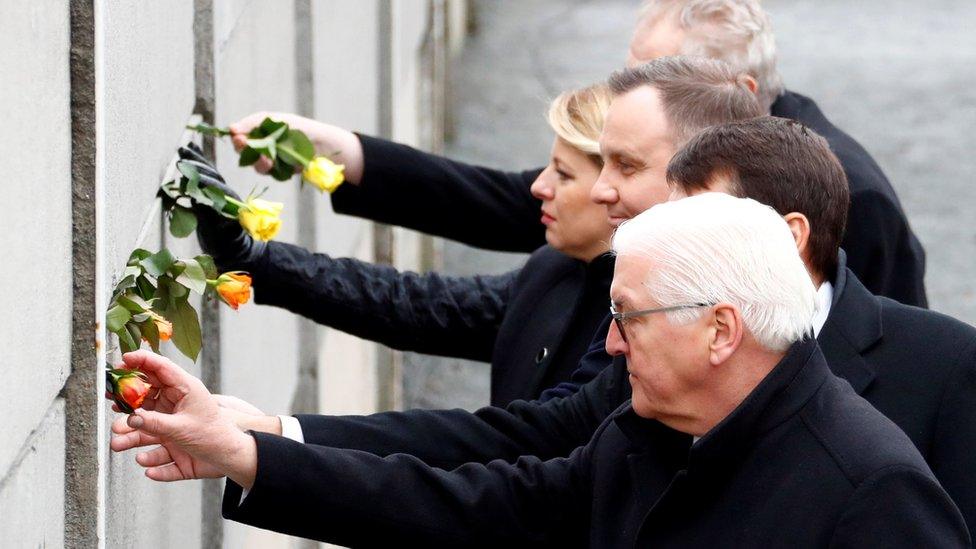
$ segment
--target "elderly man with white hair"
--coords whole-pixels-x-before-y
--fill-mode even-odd
[[[567,457],[545,461],[526,456],[513,463],[467,464],[450,472],[428,467],[412,456],[398,454],[382,458],[369,453],[311,445],[261,433],[245,434],[219,412],[217,403],[200,382],[163,357],[142,351],[125,355],[127,365],[144,371],[173,403],[172,413],[138,410],[128,424],[182,455],[177,468],[206,469],[230,477],[223,511],[235,520],[295,535],[341,544],[372,545],[417,542],[432,546],[485,547],[543,545],[610,547],[821,546],[969,546],[965,522],[907,436],[830,371],[811,333],[817,294],[786,222],[775,211],[752,200],[708,193],[653,207],[620,227],[612,241],[618,260],[611,291],[614,322],[607,349],[626,356],[634,395],[598,427],[590,442]],[[161,479],[170,472],[154,466],[146,474]]]
[[[750,85],[770,115],[797,120],[826,138],[845,170],[851,189],[851,204],[843,246],[848,258],[848,266],[871,292],[909,305],[928,306],[924,285],[925,252],[908,224],[899,200],[880,167],[859,143],[831,123],[812,99],[784,88],[777,66],[776,46],[770,21],[759,0],[647,0],[643,3],[628,51],[627,63],[630,67],[665,56],[684,55],[719,58],[750,77]],[[402,226],[490,249],[531,252],[546,242],[538,224],[540,204],[528,190],[542,169],[508,172],[466,164],[293,115],[273,113],[312,136],[322,154],[338,153],[346,168],[347,182],[331,196],[334,211]],[[231,126],[237,147],[243,147],[247,132],[269,113],[256,113]],[[257,168],[265,171],[271,166],[259,160]]]

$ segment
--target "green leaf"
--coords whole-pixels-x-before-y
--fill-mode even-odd
[[[178,170],[186,177],[188,181],[198,183],[200,178],[199,172],[195,166],[187,162],[183,161],[178,161],[177,166]]]
[[[146,340],[153,351],[159,354],[159,334],[158,329],[155,323],[151,318],[140,323],[139,326],[142,337]]]
[[[176,206],[171,213],[169,229],[172,235],[177,238],[185,238],[195,231],[197,224],[197,220],[192,210],[181,206]]]
[[[276,139],[289,128],[285,122],[273,120],[273,119],[267,116],[257,128],[260,132],[260,136],[270,136],[274,135]]]
[[[165,311],[164,315],[173,325],[172,342],[183,354],[192,360],[196,360],[202,346],[202,336],[198,317],[196,311],[185,298],[176,300],[173,308]]]
[[[201,193],[207,198],[210,203],[209,205],[218,212],[223,212],[223,211],[228,203],[225,197],[224,191],[220,188],[207,186],[202,188]]]
[[[139,349],[142,336],[138,326],[130,322],[130,323],[125,324],[125,328],[115,333],[119,336],[120,348],[123,353],[131,352]]]
[[[145,259],[151,256],[153,254],[149,251],[141,248],[137,248],[131,253],[127,263],[128,266],[138,266]]]
[[[167,271],[173,264],[176,260],[170,251],[164,248],[155,254],[142,260],[140,264],[150,275],[158,277]]]
[[[109,332],[119,332],[132,316],[129,310],[119,303],[111,307],[106,314],[106,327]]]
[[[186,287],[198,294],[203,295],[207,287],[205,270],[196,260],[192,259],[180,260],[184,264],[184,268],[181,274],[177,276],[176,281]]]
[[[283,161],[282,157],[278,156],[275,160],[272,170],[269,173],[273,178],[279,181],[286,181],[292,178],[295,174],[294,167]]]
[[[149,279],[149,278],[143,275],[136,278],[136,287],[138,295],[144,299],[148,300],[153,298],[156,291],[156,287]]]
[[[205,275],[207,279],[215,279],[219,276],[219,272],[215,265],[214,261],[211,256],[202,253],[194,258],[204,271]]]
[[[143,299],[139,296],[134,294],[125,294],[119,296],[117,300],[119,305],[123,306],[132,313],[142,313],[152,308],[152,303]]]
[[[229,129],[214,126],[207,123],[202,122],[198,124],[186,126],[187,129],[192,130],[204,135],[219,137],[230,135]]]
[[[314,146],[307,136],[302,131],[290,129],[286,133],[284,138],[278,143],[279,151],[279,157],[294,168],[304,166],[304,161],[310,161],[315,155],[315,150]],[[302,157],[301,159],[295,156],[296,154]]]
[[[260,153],[256,150],[250,147],[245,147],[242,151],[240,155],[239,162],[239,166],[242,167],[250,166],[256,163],[260,157]]]

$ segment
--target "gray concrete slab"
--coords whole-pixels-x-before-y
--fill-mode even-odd
[[[59,398],[51,403],[36,429],[28,438],[11,471],[5,476],[0,476],[0,538],[4,547],[62,547],[64,543],[64,476],[61,472],[65,464],[64,442],[65,426],[65,402]]]
[[[0,425],[0,478],[5,475],[30,434],[39,425],[70,372],[70,342],[72,290],[71,258],[71,135],[64,129],[70,126],[68,54],[69,39],[68,6],[62,2],[51,0],[30,3],[17,10],[4,10],[4,31],[0,33],[0,72],[3,76],[0,95],[6,126],[14,131],[0,133],[0,150],[6,151],[0,189],[6,206],[0,220],[0,250],[4,267],[0,271],[0,347],[3,351],[4,383],[11,387],[30,388],[9,393],[0,406],[5,420]]]
[[[860,140],[877,159],[899,193],[910,221],[928,252],[927,284],[932,308],[976,323],[976,294],[972,282],[976,273],[976,229],[969,221],[976,199],[976,160],[970,153],[976,144],[972,128],[976,123],[976,43],[970,30],[976,18],[976,3],[969,0],[944,0],[937,3],[878,0],[780,0],[765,3],[777,32],[781,69],[789,87],[816,99],[834,122]],[[522,169],[544,163],[552,136],[542,117],[546,99],[567,88],[599,80],[622,65],[639,2],[635,0],[533,0],[475,0],[477,34],[471,37],[455,69],[456,138],[447,151],[454,157],[503,168]],[[472,407],[487,401],[487,368],[480,364],[451,360],[413,364],[404,379],[408,405]],[[482,252],[450,242],[444,246],[445,271],[455,273],[497,272],[518,265],[520,257]]]

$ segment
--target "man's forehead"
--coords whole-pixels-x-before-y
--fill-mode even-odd
[[[624,305],[635,301],[646,279],[651,267],[651,259],[627,253],[617,256],[614,268],[614,274],[610,289],[610,296],[615,305]]]
[[[662,112],[657,90],[649,86],[643,86],[615,97],[608,110],[603,130],[600,137],[601,152],[626,153],[637,154],[646,151],[647,147],[654,144],[657,140],[666,139],[666,121]],[[608,150],[604,151],[605,146]]]

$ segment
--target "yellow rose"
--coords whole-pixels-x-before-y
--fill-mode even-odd
[[[241,225],[253,238],[263,241],[269,241],[277,234],[281,225],[280,214],[284,204],[251,197],[238,212],[238,219]]]
[[[307,165],[302,173],[302,177],[307,181],[315,186],[321,191],[333,192],[344,180],[344,165],[335,163],[325,156],[319,156],[312,159]]]

